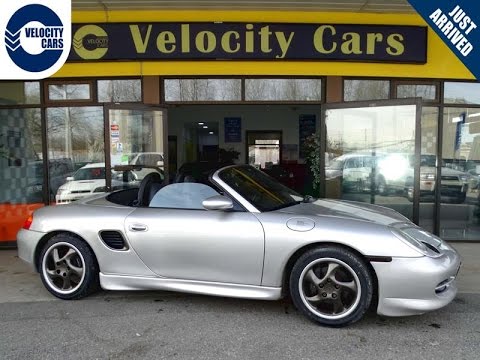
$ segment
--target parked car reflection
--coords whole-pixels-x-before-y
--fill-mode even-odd
[[[44,167],[42,159],[37,161],[32,161],[28,163],[27,168],[28,185],[26,189],[27,203],[43,202]],[[54,197],[58,189],[65,181],[66,177],[71,176],[74,171],[74,165],[70,158],[57,158],[55,159],[50,159],[48,165],[50,188],[50,198]]]
[[[105,163],[92,163],[84,166],[75,172],[73,176],[66,178],[67,182],[62,185],[58,190],[56,196],[56,204],[67,204],[73,201],[79,200],[96,193],[102,193],[106,192],[105,167]],[[125,166],[116,166],[112,169],[111,176],[112,190],[117,190],[132,187],[137,187],[144,177],[148,174],[155,171],[160,173],[163,180],[164,172],[157,168],[144,166],[123,165]]]
[[[325,169],[326,180],[339,182],[343,192],[372,192],[385,196],[401,194],[413,202],[414,155],[406,153],[390,153],[370,152],[368,153],[348,153],[333,159]],[[455,202],[460,203],[464,202],[470,185],[476,180],[471,175],[462,171],[442,166],[441,171],[441,196]],[[420,201],[432,199],[435,195],[436,173],[436,155],[421,155],[420,172]],[[478,188],[478,179],[475,184]]]

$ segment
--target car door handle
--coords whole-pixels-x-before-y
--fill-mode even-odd
[[[129,230],[134,232],[138,232],[147,231],[147,226],[142,224],[133,224],[129,226]]]

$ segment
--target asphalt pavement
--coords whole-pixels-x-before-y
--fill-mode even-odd
[[[80,301],[63,301],[53,298],[43,287],[37,274],[32,273],[15,255],[14,251],[0,251],[0,359],[261,359],[480,359],[480,268],[480,244],[469,244],[462,247],[464,266],[459,278],[460,292],[455,300],[444,309],[419,316],[399,318],[384,318],[371,313],[358,323],[346,328],[336,329],[321,327],[309,321],[296,311],[289,301],[254,301],[163,292],[104,292]]]

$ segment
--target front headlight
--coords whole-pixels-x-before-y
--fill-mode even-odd
[[[433,180],[431,181],[435,180],[435,174],[431,173],[426,173],[424,174],[420,174],[420,179],[423,180]]]
[[[415,228],[406,228],[402,230],[398,229],[392,229],[392,231],[396,237],[425,256],[434,257],[438,257],[442,255],[440,251],[442,249],[443,241],[439,238],[434,236],[423,230]]]
[[[467,175],[461,175],[460,178],[461,181],[466,182],[470,179],[469,178]]]
[[[64,188],[60,187],[57,191],[57,195],[63,195],[69,192],[66,188]]]
[[[424,255],[428,255],[428,249],[425,244],[424,244],[420,241],[417,240],[411,236],[400,230],[396,229],[392,229],[392,233],[398,238],[409,246],[413,248],[419,252]]]

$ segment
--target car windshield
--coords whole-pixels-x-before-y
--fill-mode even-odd
[[[281,184],[271,177],[253,167],[245,165],[246,166],[235,166],[224,169],[219,173],[219,177],[234,190],[247,200],[260,211],[271,211],[283,208],[297,204],[303,201],[303,196]]]
[[[77,171],[74,175],[74,179],[75,181],[84,180],[88,180],[105,179],[105,168],[101,167],[93,167],[89,168],[84,168],[77,170]]]

